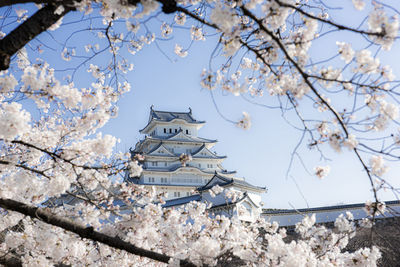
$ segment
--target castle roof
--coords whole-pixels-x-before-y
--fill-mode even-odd
[[[207,158],[220,159],[224,159],[227,157],[225,156],[219,156],[212,152],[203,144],[198,150],[193,152],[191,155],[195,158]]]
[[[193,201],[201,202],[203,200],[201,194],[197,194],[189,196],[168,200],[167,200],[163,206],[165,208],[184,205],[189,203]],[[234,201],[231,199],[226,200],[223,204],[216,204],[212,203],[212,205],[209,209],[211,210],[223,207],[234,205],[242,202],[246,200],[251,202],[254,206],[258,207],[259,206],[255,203],[253,201],[248,195],[246,191],[241,198]]]
[[[180,112],[162,111],[158,111],[153,109],[153,106],[151,106],[149,118],[148,123],[140,132],[144,132],[149,129],[154,122],[172,122],[176,120],[180,120],[184,122],[184,123],[195,124],[203,124],[206,122],[204,121],[199,121],[193,118],[191,108],[189,108],[189,112]]]
[[[253,201],[249,196],[247,192],[244,192],[241,198],[240,198],[236,200],[235,201],[229,198],[223,203],[221,204],[212,205],[210,209],[211,210],[219,208],[233,205],[246,201],[251,202],[252,205],[256,207],[261,207]]]
[[[197,121],[197,120],[193,118],[191,108],[189,108],[189,112],[181,112],[161,111],[157,111],[152,108],[151,109],[149,120],[154,119],[161,121],[169,122],[175,119],[180,119],[184,120],[189,123],[206,123],[203,121]]]
[[[202,191],[207,190],[212,188],[213,186],[218,185],[222,187],[228,186],[232,186],[243,187],[247,189],[258,191],[266,191],[266,188],[264,187],[255,186],[241,179],[227,177],[220,175],[216,172],[215,175],[209,181],[207,184],[197,189],[198,191]]]
[[[218,142],[217,140],[208,139],[200,137],[185,134],[181,129],[178,132],[168,136],[147,136],[136,144],[135,149],[136,152],[142,152],[141,150],[141,146],[146,142],[164,142],[168,143],[175,142],[186,143],[207,144],[211,144],[208,146],[214,146],[212,145]],[[198,152],[197,150],[196,153]]]
[[[161,156],[166,156],[170,157],[171,156],[175,157],[176,155],[171,152],[166,148],[164,147],[162,142],[161,142],[152,149],[148,152],[145,154],[149,155],[157,151],[157,149],[160,153],[160,151],[166,154],[167,155],[163,155]],[[158,155],[156,156],[160,156],[162,155]]]
[[[312,208],[294,209],[263,209],[263,214],[267,215],[274,214],[291,214],[314,213],[330,211],[339,210],[361,209],[365,207],[365,203],[359,203],[355,204],[351,204],[337,205],[332,206],[316,207]],[[385,201],[386,206],[393,205],[400,205],[400,201],[397,200],[393,201]]]
[[[163,136],[155,137],[148,137],[156,140],[158,139],[161,140],[175,141],[184,142],[209,143],[215,143],[218,141],[216,140],[208,139],[190,135],[184,133],[182,129],[178,129],[180,130],[178,131],[172,135],[164,137]]]
[[[208,174],[212,174],[217,172],[215,171],[209,171],[192,166],[187,166],[177,165],[179,166],[165,167],[166,168],[159,167],[151,168],[147,167],[143,168],[143,171],[162,172],[176,172],[181,171],[186,169],[187,170],[191,169],[196,170],[202,173]],[[227,171],[223,170],[220,172],[217,173],[228,174],[234,174],[237,172],[235,171]]]
[[[169,207],[178,206],[186,204],[192,201],[199,201],[202,199],[200,194],[197,194],[193,195],[179,198],[171,199],[172,200],[167,200],[164,205],[161,205],[166,208]]]

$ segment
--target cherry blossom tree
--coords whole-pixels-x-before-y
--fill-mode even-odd
[[[378,191],[387,188],[397,191],[384,177],[387,168],[385,159],[398,160],[399,133],[395,133],[398,115],[398,81],[394,78],[391,67],[381,63],[379,55],[390,50],[398,38],[398,9],[383,3],[352,0],[356,12],[364,12],[364,18],[355,24],[343,22],[330,15],[336,10],[321,0],[306,1],[284,0],[209,1],[191,0],[6,0],[0,2],[1,13],[0,68],[0,202],[2,217],[0,221],[0,263],[7,265],[45,266],[55,264],[80,265],[136,265],[157,264],[156,261],[182,266],[209,265],[241,259],[245,264],[295,266],[374,266],[381,255],[377,248],[362,248],[352,253],[341,252],[356,229],[351,214],[340,216],[335,223],[335,230],[315,225],[315,217],[307,217],[295,227],[301,238],[295,242],[285,243],[286,230],[260,219],[248,225],[235,218],[208,215],[205,203],[191,203],[179,209],[162,209],[162,197],[137,185],[123,183],[116,177],[128,171],[132,177],[141,173],[139,159],[131,159],[126,153],[114,153],[116,138],[99,133],[99,129],[111,118],[117,115],[117,100],[131,88],[123,76],[133,68],[123,53],[137,54],[144,46],[170,37],[177,28],[186,29],[192,42],[201,42],[213,34],[219,37],[208,68],[201,73],[201,85],[211,91],[220,90],[260,104],[265,98],[272,99],[284,114],[296,114],[303,136],[299,144],[308,145],[322,155],[329,145],[336,152],[349,149],[359,161],[371,185],[375,202],[366,204],[371,217],[385,209],[378,197]],[[331,36],[335,39],[336,52],[324,58],[312,58],[310,54],[311,45]],[[243,112],[243,118],[234,123],[245,130],[251,126],[250,114]],[[329,172],[330,166],[315,166],[315,175],[323,178]],[[191,51],[177,43],[174,52],[183,58]],[[59,196],[69,197],[74,205],[56,205]],[[350,43],[339,38],[344,33],[351,35],[358,42]],[[86,44],[76,49],[72,43],[83,36]],[[41,41],[43,34],[55,39],[51,45]],[[56,54],[66,61],[61,65],[52,59]],[[88,85],[76,86],[84,75]]]

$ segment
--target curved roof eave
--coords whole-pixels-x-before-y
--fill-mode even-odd
[[[206,172],[196,167],[190,166],[180,166],[170,169],[147,169],[143,169],[143,172],[149,171],[150,172],[161,172],[165,173],[166,172],[175,173],[182,170],[182,168],[192,169],[196,170],[200,173],[207,174],[212,174],[214,173]]]
[[[219,156],[214,153],[208,149],[205,145],[204,143],[199,149],[192,154],[191,154],[193,158],[208,158],[206,157],[197,157],[195,156],[201,152],[201,151],[205,150],[213,156],[213,157],[210,158],[224,159],[228,157],[226,156]]]
[[[170,139],[181,133],[179,132],[177,132],[167,138],[163,139],[165,138],[152,137],[146,136],[143,142],[146,140],[163,142],[167,141],[168,142],[180,142],[185,143],[183,142],[192,143],[196,143],[203,144],[205,143],[210,144],[214,144],[218,142],[218,140],[204,139],[206,138],[196,137],[200,140],[197,140],[194,138],[183,133],[187,138],[188,136],[188,140],[181,139],[179,140],[172,140]]]
[[[182,124],[197,125],[201,125],[206,123],[206,121],[203,121],[189,122],[183,119],[179,118],[175,118],[168,120],[162,120],[154,118],[153,117],[143,129],[139,130],[140,133],[143,133],[148,127],[149,129],[151,125],[154,121],[154,123],[158,122],[165,123],[172,123],[178,121],[180,121],[184,123]]]
[[[165,156],[163,155],[149,155],[152,153],[161,147],[162,147],[167,151],[169,155],[169,156],[174,157],[176,156],[167,149],[165,147],[161,141],[159,144],[155,146],[152,150],[146,153],[147,156]],[[168,155],[164,155],[167,156],[168,156]]]
[[[199,191],[203,191],[212,188],[210,185],[215,178],[217,178],[223,181],[225,182],[219,184],[219,186],[223,187],[227,186],[232,185],[257,191],[264,192],[267,190],[265,187],[260,187],[252,185],[244,181],[235,180],[235,179],[228,177],[223,176],[216,173],[217,174],[214,174],[213,178],[208,181],[208,183],[203,186],[198,188]]]

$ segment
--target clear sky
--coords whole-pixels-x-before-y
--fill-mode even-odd
[[[156,110],[177,111],[187,111],[191,106],[195,118],[207,122],[198,134],[202,137],[219,140],[214,149],[218,154],[228,156],[223,165],[227,170],[235,170],[250,183],[267,187],[268,191],[263,197],[265,208],[300,208],[333,205],[340,203],[359,203],[372,198],[368,179],[360,164],[352,154],[345,149],[339,154],[333,152],[327,144],[323,146],[330,161],[323,161],[317,152],[309,149],[303,144],[298,151],[302,160],[296,157],[289,172],[288,169],[292,154],[302,134],[294,128],[283,118],[280,109],[270,109],[250,103],[241,97],[223,93],[219,90],[213,91],[215,98],[215,105],[209,91],[200,87],[200,74],[203,68],[208,68],[210,56],[216,44],[216,37],[210,37],[204,42],[196,42],[190,47],[188,57],[180,58],[173,52],[175,44],[180,43],[185,49],[190,46],[190,32],[177,30],[169,41],[157,41],[158,47],[154,43],[133,56],[123,53],[127,60],[134,64],[134,70],[125,76],[132,86],[132,91],[123,96],[119,103],[119,116],[108,123],[102,131],[121,138],[117,150],[126,151],[142,138],[138,131],[146,125],[151,104]],[[310,56],[321,59],[327,58],[334,54],[337,48],[335,44],[336,40],[350,42],[357,47],[358,41],[347,35],[336,35],[336,38],[325,38],[315,43],[310,50]],[[45,44],[51,43],[53,39],[65,38],[67,32],[74,29],[74,23],[68,26],[68,22],[73,20],[74,15],[64,19],[66,27],[54,32],[52,36],[43,33],[39,39]],[[349,5],[346,11],[337,10],[333,14],[335,18],[352,23],[358,21],[366,13],[358,13]],[[400,53],[398,40],[394,45],[391,52],[383,56],[382,61],[393,64],[393,73],[400,78],[400,72],[396,58]],[[231,120],[240,120],[243,111],[248,112],[253,120],[251,130],[242,130],[223,118],[220,114]],[[70,37],[69,45],[82,50],[84,45],[90,42],[91,36],[83,34]],[[314,166],[330,164],[332,168],[329,176],[321,180],[312,174]],[[60,63],[58,59],[60,52],[49,49],[42,56],[53,63],[67,67],[69,63]],[[88,73],[84,70],[76,72],[77,84],[85,83]],[[275,100],[266,93],[262,98],[250,100],[270,104]],[[394,170],[387,175],[396,179],[398,174],[394,165]],[[395,199],[391,193],[382,195],[384,200]],[[287,119],[294,124],[298,123],[291,114]],[[160,30],[158,25],[155,31],[160,37]],[[305,112],[315,112],[312,108]],[[308,170],[304,170],[302,161]],[[400,183],[391,180],[395,185]]]

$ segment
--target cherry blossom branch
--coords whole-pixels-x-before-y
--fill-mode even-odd
[[[345,123],[340,115],[320,94],[317,90],[312,84],[309,80],[309,76],[292,57],[291,57],[279,38],[278,38],[269,30],[268,30],[258,18],[246,8],[243,6],[241,6],[241,10],[242,10],[244,14],[256,22],[262,30],[266,32],[276,43],[284,54],[288,61],[293,64],[295,68],[300,74],[303,78],[305,82],[318,98],[333,114],[336,118],[339,123],[345,134],[346,138],[349,136],[349,133]],[[363,167],[366,172],[370,182],[374,197],[376,202],[379,202],[376,189],[374,185],[373,179],[371,173],[356,147],[352,148]]]
[[[374,36],[383,36],[383,34],[381,33],[375,32],[371,32],[360,30],[346,26],[339,24],[336,23],[330,20],[324,19],[322,18],[306,12],[300,8],[297,7],[287,3],[284,3],[279,0],[273,0],[278,4],[283,7],[287,7],[295,10],[305,16],[321,22],[335,27],[339,30],[345,30],[353,32],[360,34],[362,34]]]
[[[49,4],[39,10],[15,29],[8,34],[2,39],[0,41],[0,70],[5,70],[9,68],[11,58],[15,53],[40,34],[45,31],[55,23],[66,14],[75,8],[61,5],[58,1],[56,4]],[[60,6],[64,7],[60,12],[56,12]]]
[[[258,24],[260,28],[268,34],[275,42],[279,47],[284,54],[286,58],[290,61],[302,77],[307,85],[314,93],[323,104],[331,111],[338,121],[346,135],[347,138],[349,134],[342,118],[334,108],[327,102],[325,98],[323,98],[309,80],[309,76],[300,66],[290,55],[280,40],[269,30],[268,30],[258,18],[246,8],[242,5],[241,9],[245,15],[254,20]]]
[[[43,176],[47,178],[48,179],[52,179],[47,175],[46,175],[44,171],[37,170],[29,167],[22,164],[10,162],[2,160],[0,160],[0,164],[7,165],[12,165],[16,167],[18,167],[26,170]]]
[[[120,238],[118,236],[112,237],[94,230],[93,227],[83,227],[64,218],[54,215],[42,208],[32,206],[9,199],[0,198],[0,207],[1,207],[7,210],[11,210],[28,216],[33,219],[38,219],[48,224],[59,227],[72,233],[74,233],[83,238],[89,239],[109,246],[118,249],[123,250],[132,254],[168,264],[172,257],[152,251],[140,248],[128,242],[124,241]],[[194,264],[185,260],[180,260],[180,266],[194,267]]]
[[[47,4],[57,2],[53,0],[4,0],[0,2],[0,7],[11,6],[11,5],[22,4],[30,3],[43,4]]]

